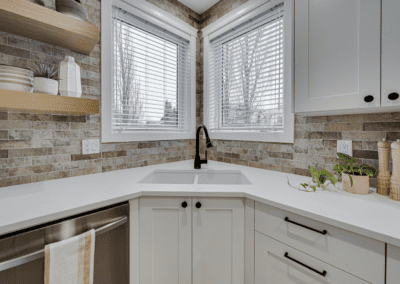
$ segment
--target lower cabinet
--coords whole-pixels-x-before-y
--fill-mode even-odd
[[[193,237],[193,284],[244,284],[244,204],[242,199],[230,199],[208,198],[197,199],[193,197],[192,215]]]
[[[140,279],[140,284],[175,283],[190,284],[192,275],[191,272],[191,239],[192,235],[191,216],[191,199],[175,198],[140,198],[139,203],[139,221],[140,243],[139,247]],[[181,205],[186,201],[186,208]]]
[[[400,283],[400,247],[395,246],[388,244],[387,247],[387,267],[386,284],[395,284]]]
[[[131,201],[131,246],[130,250],[131,258],[131,284],[227,284],[244,284],[244,199],[238,198],[190,198],[178,197],[174,198],[162,197],[145,197]]]
[[[342,284],[346,283],[350,284],[365,284],[369,283],[319,260],[277,241],[256,231],[255,236],[255,284],[296,284],[301,283]]]

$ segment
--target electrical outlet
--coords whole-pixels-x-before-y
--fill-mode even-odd
[[[339,153],[343,153],[348,155],[351,156],[353,155],[352,142],[351,140],[338,140],[337,143],[337,152]]]
[[[90,154],[90,140],[82,140],[82,154]]]

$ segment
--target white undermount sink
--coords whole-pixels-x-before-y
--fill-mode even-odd
[[[174,170],[155,170],[138,183],[157,184],[211,184],[246,185],[250,185],[251,183],[241,171],[234,170],[230,171],[218,170],[188,170],[184,171]]]

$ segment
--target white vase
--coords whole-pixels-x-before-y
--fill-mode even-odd
[[[77,97],[81,97],[82,93],[81,82],[80,67],[75,62],[73,57],[67,56],[60,62],[59,75],[60,82],[59,87],[60,94],[63,96]]]
[[[34,92],[37,93],[43,93],[47,94],[56,95],[58,94],[58,85],[59,85],[58,81],[52,79],[37,77],[35,78],[34,79]]]

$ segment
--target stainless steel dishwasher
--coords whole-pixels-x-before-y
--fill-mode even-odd
[[[118,284],[129,283],[129,203],[120,204],[74,216],[57,221],[32,228],[5,235],[0,237],[0,284],[44,284],[44,246],[47,244],[60,241],[82,233],[91,229],[96,229],[94,264],[94,284]]]

